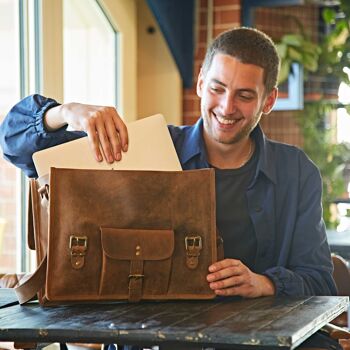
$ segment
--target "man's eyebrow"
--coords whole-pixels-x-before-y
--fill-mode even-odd
[[[246,93],[250,93],[256,95],[257,95],[257,93],[254,89],[246,88],[241,88],[243,89],[238,89],[238,92],[243,93],[241,92]]]
[[[210,80],[212,81],[212,82],[220,85],[224,87],[227,87],[227,85],[220,81],[214,78]]]
[[[250,93],[254,95],[258,95],[257,94],[256,90],[248,88],[242,88],[237,90],[239,91],[237,92],[242,93]],[[224,87],[227,87],[227,85],[222,82],[221,81],[214,78],[213,79],[212,77],[211,82],[214,83],[218,84]]]

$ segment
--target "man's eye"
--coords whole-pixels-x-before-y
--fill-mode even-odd
[[[246,95],[242,94],[238,96],[240,97],[240,98],[244,100],[249,101],[253,99],[253,96],[249,95]]]
[[[219,93],[223,90],[221,88],[215,87],[210,87],[211,91],[216,92],[214,93]]]

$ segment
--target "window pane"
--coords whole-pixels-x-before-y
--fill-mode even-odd
[[[65,102],[73,101],[104,105],[116,105],[116,93],[115,89],[116,75],[115,40],[116,34],[95,0],[64,0],[64,98]]]
[[[9,110],[20,98],[19,69],[19,40],[18,17],[18,2],[13,0],[0,0],[0,46],[2,50],[0,57],[0,124]],[[20,227],[18,218],[20,215],[19,180],[19,172],[11,164],[7,162],[1,156],[0,163],[0,272],[13,272],[17,270],[16,261],[16,249],[18,233]]]
[[[350,132],[349,134],[350,126],[350,116],[347,112],[345,108],[340,108],[338,109],[337,132],[337,141],[340,142],[350,142]],[[350,87],[344,83],[341,83],[339,90],[339,101],[342,103],[347,105],[350,104]],[[350,74],[350,69],[348,68],[346,73]]]

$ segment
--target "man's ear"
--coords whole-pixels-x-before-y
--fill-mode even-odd
[[[278,94],[278,90],[277,88],[273,88],[273,89],[269,94],[266,99],[262,112],[265,114],[269,114],[271,111],[277,99]]]
[[[202,98],[202,93],[204,81],[203,82],[204,77],[203,79],[203,73],[202,68],[201,68],[199,73],[197,81],[196,90],[198,97]]]

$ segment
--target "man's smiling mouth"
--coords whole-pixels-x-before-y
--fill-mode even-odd
[[[221,116],[215,115],[215,117],[218,121],[221,124],[228,125],[232,125],[236,123],[242,119],[242,118],[237,119],[233,119],[225,118]]]

